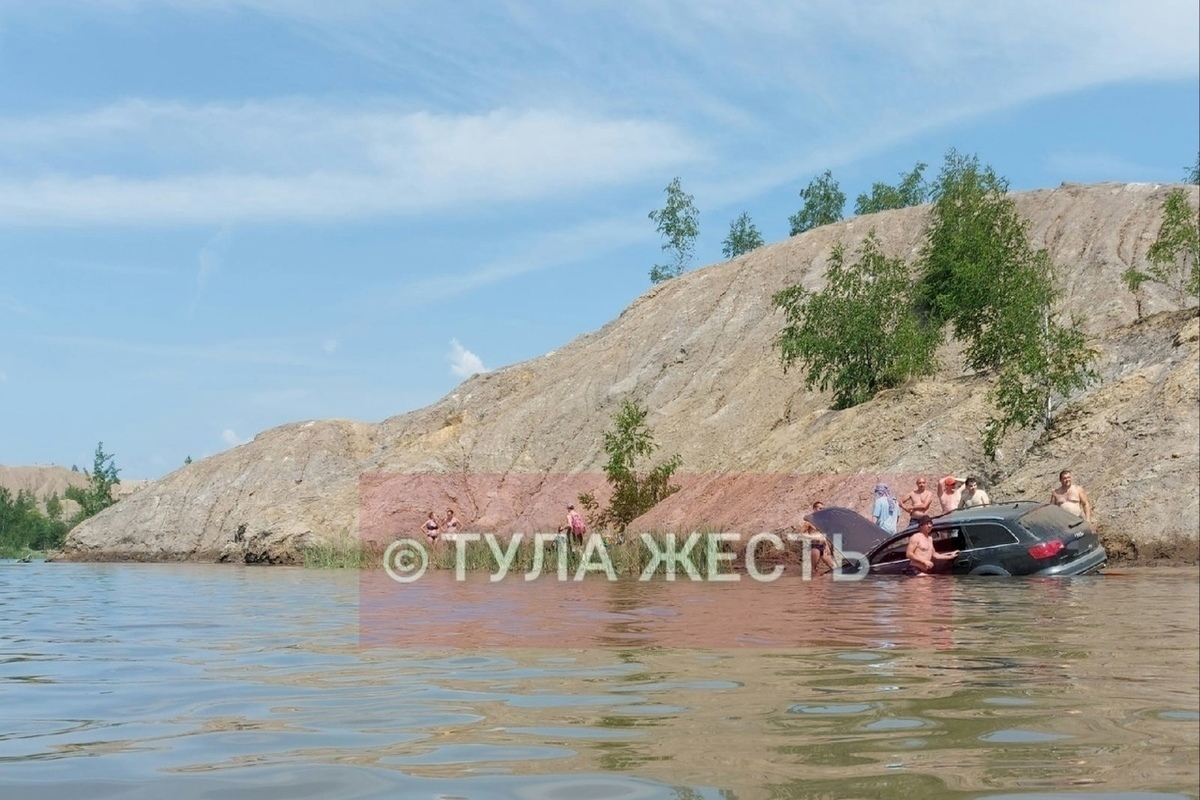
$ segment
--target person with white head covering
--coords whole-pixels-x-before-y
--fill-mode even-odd
[[[876,483],[874,490],[875,498],[872,511],[872,515],[876,525],[889,533],[896,533],[900,509],[899,504],[887,485],[883,483]]]

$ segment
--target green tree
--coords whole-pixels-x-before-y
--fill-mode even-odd
[[[63,504],[61,499],[56,491],[50,494],[46,499],[45,504],[45,511],[46,515],[50,520],[57,521],[62,520],[63,510]]]
[[[847,196],[840,190],[838,183],[833,178],[830,170],[826,170],[823,174],[813,179],[799,194],[804,203],[800,210],[789,218],[790,226],[790,235],[794,236],[814,228],[842,220]]]
[[[67,529],[66,523],[41,514],[36,497],[28,490],[19,491],[15,499],[7,488],[0,486],[0,557],[25,557],[32,551],[42,551],[60,547],[64,540]]]
[[[952,150],[947,154],[942,170],[932,188],[933,201],[921,256],[920,302],[924,311],[936,326],[953,321],[955,337],[965,341],[981,325],[995,304],[991,285],[995,276],[1008,271],[1014,255],[1020,255],[1025,241],[1024,226],[1007,194],[1008,184],[989,167],[981,167],[976,156],[964,156]]]
[[[1162,206],[1163,220],[1156,240],[1147,251],[1148,268],[1146,273],[1137,273],[1132,267],[1126,273],[1134,272],[1140,279],[1137,283],[1149,280],[1161,283],[1169,287],[1174,295],[1178,304],[1184,306],[1200,294],[1200,210],[1192,208],[1185,189],[1174,189],[1169,193]],[[1137,288],[1127,276],[1126,283],[1133,291]]]
[[[102,441],[97,446],[94,456],[93,470],[87,474],[89,482],[87,487],[72,486],[67,488],[66,497],[76,502],[81,507],[71,520],[72,526],[100,512],[114,503],[113,488],[120,483],[119,470],[115,465],[113,455],[104,452]]]
[[[189,453],[185,458],[183,462],[184,466],[190,465],[193,461],[193,460]]]
[[[732,259],[764,245],[763,238],[747,212],[743,212],[731,223],[729,233],[723,244],[722,252],[726,259]]]
[[[1200,185],[1200,152],[1198,152],[1195,164],[1185,172],[1185,181],[1192,184]]]
[[[1065,398],[1075,391],[1083,389],[1098,376],[1091,366],[1098,353],[1089,347],[1077,319],[1067,326],[1047,319],[1039,338],[1017,353],[1000,371],[990,395],[995,411],[988,419],[984,427],[983,452],[994,460],[1004,435],[1012,428],[1025,429],[1040,426],[1050,429],[1053,425],[1056,398]]]
[[[1047,251],[1030,246],[1027,227],[1007,193],[1007,182],[988,167],[981,167],[976,156],[962,156],[952,149],[933,188],[933,204],[921,256],[922,275],[917,293],[924,313],[934,326],[950,325],[955,337],[965,345],[964,358],[971,369],[997,375],[991,396],[995,410],[984,429],[984,452],[994,459],[1001,438],[1009,429],[1053,424],[1054,401],[1086,386],[1096,376],[1091,367],[1097,353],[1087,346],[1078,318],[1062,323],[1053,310],[1059,295],[1056,275]]]
[[[656,229],[664,239],[662,249],[671,255],[670,264],[656,265],[649,271],[652,283],[657,284],[682,274],[691,262],[698,233],[698,223],[699,213],[695,206],[693,197],[682,190],[680,178],[676,176],[665,190],[667,201],[663,208],[649,212],[649,219],[656,224]]]
[[[604,446],[608,459],[603,468],[612,491],[608,507],[601,509],[597,500],[590,494],[579,495],[580,504],[587,510],[590,524],[601,527],[611,527],[623,533],[630,523],[680,488],[669,481],[683,461],[677,453],[648,472],[641,471],[641,463],[657,450],[651,427],[646,424],[647,410],[626,398],[613,417],[613,427],[603,434]]]
[[[927,201],[930,194],[930,187],[922,177],[927,164],[919,161],[912,171],[906,174],[901,172],[900,183],[896,186],[880,183],[873,183],[870,195],[864,193],[858,196],[855,206],[855,214],[859,216],[884,211],[919,205]]]
[[[833,249],[826,275],[827,286],[820,292],[811,292],[797,284],[773,295],[773,303],[785,313],[786,325],[776,341],[785,371],[799,361],[807,371],[806,387],[833,391],[835,408],[842,409],[867,401],[879,391],[897,385],[910,376],[930,374],[935,368],[934,354],[940,337],[925,328],[909,300],[913,295],[913,278],[902,259],[885,257],[873,229],[860,245],[856,261],[848,264],[844,246],[840,244]]]

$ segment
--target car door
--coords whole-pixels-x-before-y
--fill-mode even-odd
[[[999,522],[991,521],[978,521],[965,524],[963,528],[963,547],[954,563],[954,572],[961,574],[984,575],[1000,575],[1021,574],[1020,562],[1023,551],[1015,534]]]
[[[958,550],[961,555],[948,564],[944,562],[938,562],[935,566],[935,574],[966,574],[967,570],[965,566],[960,566],[959,562],[966,547],[961,527],[961,525],[936,524],[931,534],[933,541],[935,552],[944,554]]]
[[[909,532],[895,536],[874,551],[869,558],[872,574],[891,575],[901,575],[906,573],[908,566],[908,560],[906,554],[908,541],[910,537]]]

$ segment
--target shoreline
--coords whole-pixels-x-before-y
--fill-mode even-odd
[[[303,556],[295,560],[261,561],[241,561],[222,559],[219,552],[183,554],[162,553],[154,554],[109,551],[86,553],[62,551],[41,553],[35,552],[24,558],[0,559],[11,563],[62,563],[221,564],[251,566],[291,566],[317,570],[326,569],[351,569],[366,570],[380,568],[382,564],[382,547],[373,557],[355,558],[355,564],[306,562]],[[1164,553],[1161,547],[1154,556],[1111,556],[1102,572],[1117,570],[1144,572],[1166,570],[1196,570],[1200,575],[1200,542],[1190,541],[1177,544]],[[773,558],[760,559],[762,566],[769,567],[776,563],[799,564],[799,556],[790,551]],[[737,560],[730,565],[744,572],[744,553],[739,551]],[[431,563],[430,568],[435,571],[452,571],[453,568]],[[468,567],[469,572],[482,572],[487,570]]]

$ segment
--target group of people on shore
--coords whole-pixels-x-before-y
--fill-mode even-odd
[[[436,544],[442,537],[452,542],[460,529],[461,524],[454,511],[451,507],[446,512],[444,517],[439,519],[432,510],[427,512],[427,517],[421,527],[423,533],[431,544]],[[574,541],[582,542],[587,530],[587,526],[582,515],[575,508],[574,504],[567,504],[566,524],[558,528],[559,534],[568,533]]]
[[[988,505],[993,502],[987,492],[979,487],[977,478],[971,477],[961,480],[953,476],[946,476],[938,482],[936,494],[928,488],[927,478],[917,477],[914,489],[898,501],[886,483],[876,483],[870,517],[878,527],[890,534],[898,532],[900,510],[909,514],[909,524],[917,523],[918,528],[911,537],[906,555],[915,571],[920,574],[930,574],[938,562],[952,560],[959,552],[936,553],[931,535],[934,516],[931,512],[936,499],[943,515],[959,509]],[[1051,492],[1050,502],[1091,522],[1091,504],[1085,490],[1073,482],[1072,471],[1065,469],[1059,473],[1060,486]],[[831,542],[814,526],[805,519],[799,533],[809,542],[813,570],[831,572],[837,568]],[[430,509],[422,529],[429,542],[435,544],[443,535],[452,540],[459,530],[460,522],[451,507],[440,521]],[[567,504],[565,523],[558,528],[558,533],[581,543],[587,531],[586,521],[573,504]],[[813,512],[822,510],[825,504],[818,499],[810,506]]]
[[[886,483],[877,483],[874,488],[874,499],[870,516],[876,525],[889,534],[897,533],[900,511],[909,514],[909,524],[917,524],[917,530],[911,535],[906,555],[912,568],[918,574],[930,574],[939,562],[953,560],[959,551],[940,553],[935,551],[931,534],[933,527],[933,505],[936,499],[943,515],[956,510],[988,505],[993,502],[987,492],[979,487],[978,479],[972,476],[962,480],[951,475],[938,481],[936,494],[929,489],[926,477],[917,477],[914,489],[898,501]],[[1092,521],[1090,501],[1083,487],[1073,483],[1072,471],[1065,469],[1059,473],[1060,486],[1051,491],[1050,502],[1079,517]],[[805,521],[800,533],[810,540],[814,572],[825,565],[829,572],[837,568],[829,541],[810,523]],[[814,512],[825,507],[820,500],[811,505]]]

